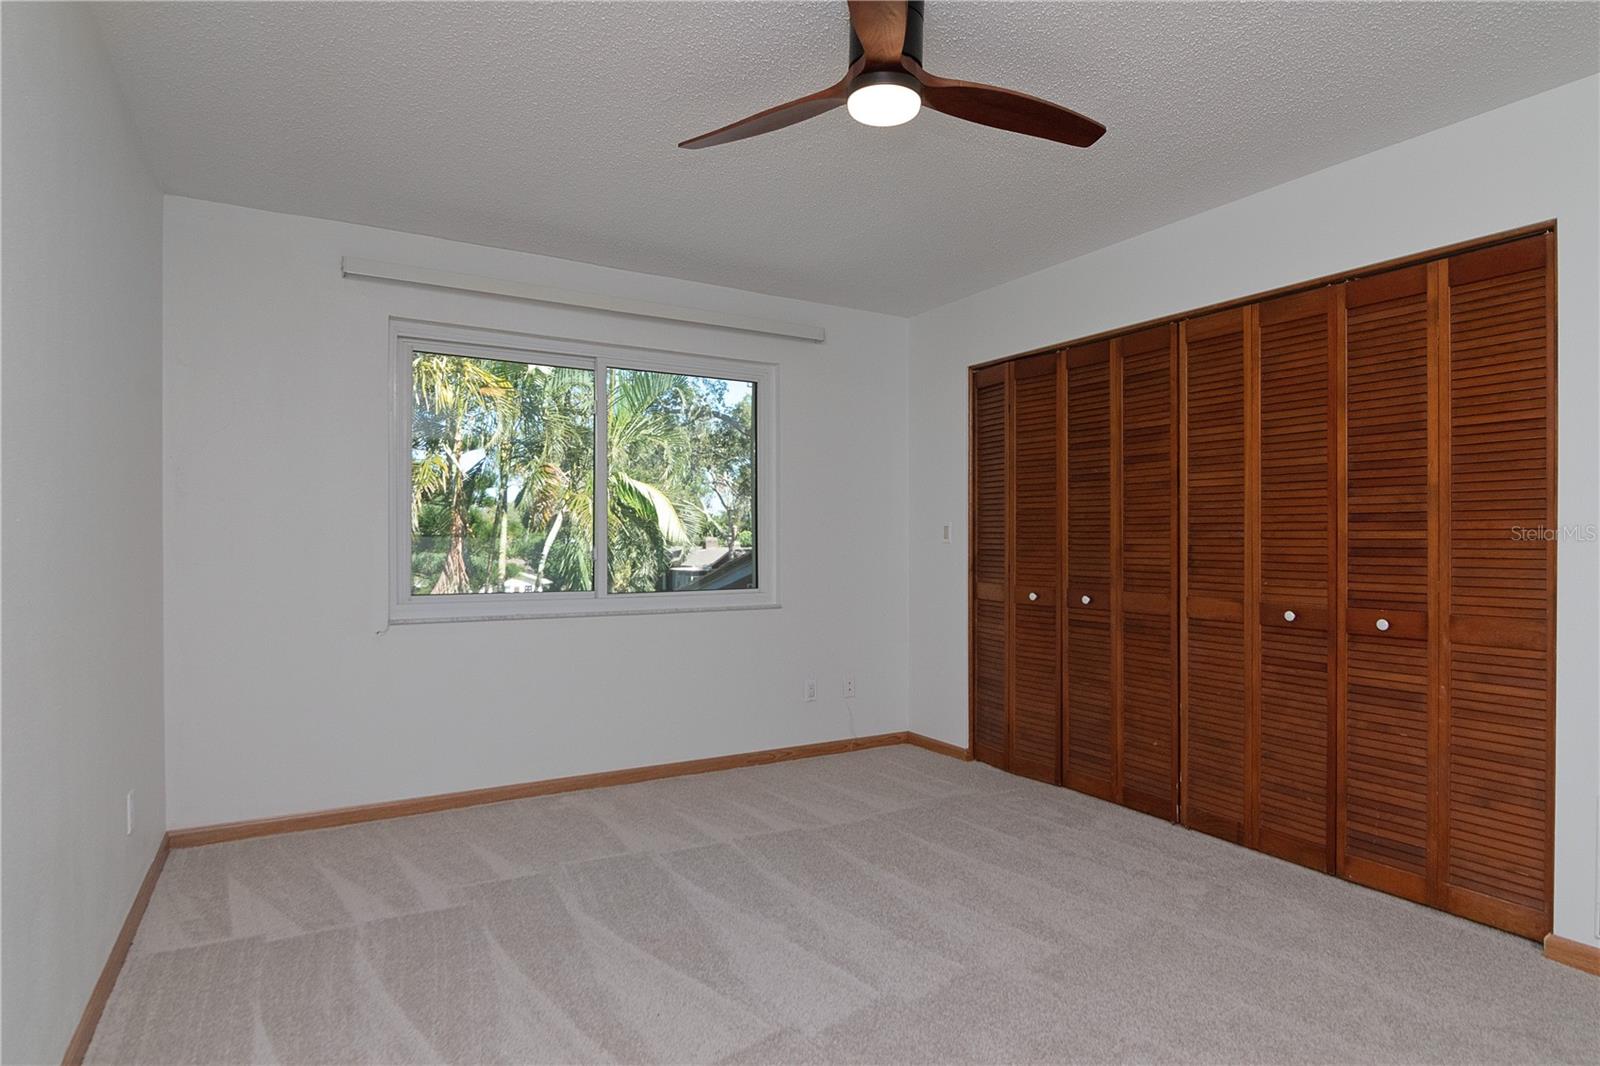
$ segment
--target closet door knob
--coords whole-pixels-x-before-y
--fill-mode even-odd
[[[1376,627],[1380,631],[1386,631],[1391,627],[1388,619],[1380,617],[1375,623]]]
[[[1035,592],[1030,592],[1028,595],[1028,599],[1030,602],[1037,601],[1039,595]]]
[[[1083,605],[1087,605],[1091,603],[1092,597],[1088,595],[1082,595],[1080,599]]]
[[[1296,613],[1292,610],[1285,610],[1283,613],[1283,617],[1285,621],[1292,622],[1296,619]]]

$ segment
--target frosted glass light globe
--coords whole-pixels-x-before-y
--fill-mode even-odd
[[[922,103],[920,95],[912,88],[898,83],[885,81],[861,86],[853,90],[847,99],[847,109],[852,118],[866,125],[880,127],[896,126],[908,122],[918,114]]]

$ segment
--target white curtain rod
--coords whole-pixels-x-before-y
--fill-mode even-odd
[[[464,274],[353,257],[341,257],[342,276],[376,279],[474,293],[495,295],[537,302],[758,334],[776,336],[816,343],[826,340],[825,330],[820,327],[736,314],[679,307],[672,305],[565,290],[531,283]]]

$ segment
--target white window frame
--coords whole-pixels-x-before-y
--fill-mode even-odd
[[[778,368],[776,364],[686,353],[604,344],[391,318],[390,577],[388,620],[394,624],[772,608],[779,607],[777,534]],[[411,514],[413,362],[416,351],[592,370],[595,375],[594,459],[595,494],[594,591],[507,594],[413,595],[411,584]],[[755,508],[756,589],[614,593],[609,590],[606,489],[607,373],[611,369],[655,371],[747,381],[754,383],[756,442],[756,495]]]

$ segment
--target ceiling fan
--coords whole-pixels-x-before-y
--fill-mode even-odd
[[[849,0],[851,26],[848,70],[840,81],[813,94],[772,107],[718,129],[680,143],[679,147],[695,149],[723,144],[778,130],[845,105],[854,119],[872,126],[894,126],[910,121],[923,106],[968,121],[1078,147],[1089,147],[1105,133],[1105,126],[1074,111],[1027,94],[990,85],[942,78],[923,69],[923,1],[915,0]]]

